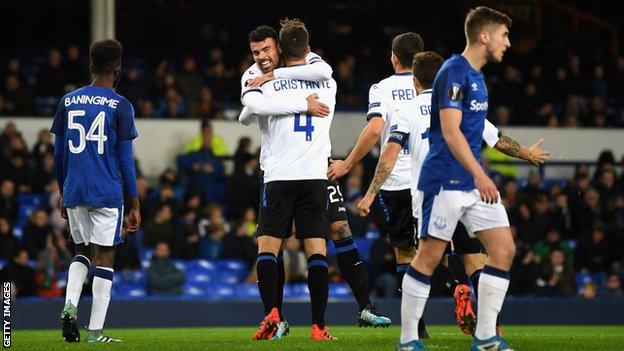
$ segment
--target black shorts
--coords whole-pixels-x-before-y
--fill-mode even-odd
[[[329,205],[328,214],[329,222],[332,223],[339,221],[347,221],[347,211],[343,196],[338,182],[330,182],[327,186],[328,197]]]
[[[296,238],[300,239],[315,238],[326,238],[329,229],[328,210],[327,180],[297,180],[293,181],[274,181],[263,184],[262,197],[258,221],[258,236],[267,235],[282,239],[290,238],[292,231],[292,224],[294,220],[296,227]]]
[[[452,238],[454,252],[460,255],[471,254],[486,253],[480,241],[476,238],[471,238],[468,233],[464,225],[460,221],[456,228]]]
[[[382,223],[382,232],[386,235],[388,235],[392,245],[398,248],[406,248],[416,246],[416,238],[412,216],[412,202],[410,189],[395,191],[389,191],[379,190],[378,198],[384,220]]]

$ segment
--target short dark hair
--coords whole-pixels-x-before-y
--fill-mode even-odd
[[[422,52],[424,48],[424,44],[423,40],[420,35],[413,32],[408,32],[396,36],[392,42],[392,51],[399,61],[402,66],[407,68],[411,65],[413,58],[416,53]]]
[[[102,74],[107,75],[113,74],[114,70],[120,68],[123,48],[120,42],[114,39],[108,39],[94,42],[90,48],[91,72],[96,75]]]
[[[413,60],[412,68],[414,76],[425,89],[431,88],[433,84],[435,77],[443,62],[443,58],[438,53],[431,51],[424,52],[421,52],[414,55]]]
[[[509,29],[511,28],[512,22],[511,18],[505,14],[485,6],[480,6],[470,10],[466,17],[464,29],[468,43],[474,43],[478,41],[478,37],[480,33],[484,28],[486,26],[493,24],[505,25]]]
[[[263,41],[268,38],[272,38],[277,44],[278,38],[277,33],[274,28],[266,25],[263,25],[258,27],[249,33],[249,43],[255,42],[259,42]]]
[[[286,58],[301,58],[305,57],[307,48],[309,44],[309,35],[304,23],[297,19],[290,19],[286,18],[280,21],[279,43],[282,50],[282,55]]]

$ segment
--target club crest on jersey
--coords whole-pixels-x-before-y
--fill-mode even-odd
[[[446,226],[446,222],[445,218],[444,218],[440,216],[436,216],[436,218],[434,222],[435,227],[439,229],[444,229]]]
[[[453,83],[451,87],[449,89],[447,93],[448,97],[453,101],[458,101],[462,99],[463,97],[462,89],[460,85],[456,83]]]
[[[472,91],[478,91],[478,86],[476,82],[473,82],[471,85]]]

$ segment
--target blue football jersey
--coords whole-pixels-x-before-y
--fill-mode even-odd
[[[85,86],[65,95],[58,104],[51,130],[56,136],[64,138],[63,165],[65,180],[63,184],[64,206],[87,205],[97,207],[120,207],[123,203],[123,184],[117,152],[118,141],[131,140],[138,136],[134,121],[134,108],[126,98],[105,87]]]
[[[440,110],[446,108],[458,109],[462,111],[462,119],[460,128],[468,143],[475,158],[479,161],[483,139],[484,121],[487,117],[488,105],[488,94],[482,72],[474,70],[462,55],[454,55],[445,61],[436,76],[434,81],[431,105],[431,123],[429,135],[430,149],[423,164],[419,180],[418,189],[427,192],[437,194],[440,189],[453,190],[471,190],[475,188],[473,177],[455,158],[444,140],[440,120]]]

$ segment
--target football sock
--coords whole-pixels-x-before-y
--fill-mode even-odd
[[[329,284],[328,275],[328,269],[327,260],[325,256],[321,254],[313,254],[308,259],[308,279],[307,281],[310,294],[312,313],[312,323],[317,325],[321,328],[325,328],[325,322],[324,317],[327,304]]]
[[[269,314],[272,308],[277,307],[277,294],[278,276],[277,259],[275,255],[271,253],[263,252],[258,254],[256,267],[257,273],[259,291],[265,308],[265,315]]]
[[[453,253],[447,256],[448,260],[448,266],[453,273],[454,273],[456,278],[460,284],[464,284],[470,286],[470,280],[468,276],[465,268],[462,263],[461,256],[455,253]]]
[[[442,289],[447,296],[453,297],[455,289],[459,283],[453,271],[444,265],[440,264],[436,268],[433,274],[435,279],[431,280],[439,283],[436,283],[442,285]]]
[[[97,266],[94,272],[94,276],[92,286],[92,306],[88,330],[102,330],[106,316],[111,296],[110,294],[113,281],[113,274],[114,272],[113,268]]]
[[[499,312],[501,310],[510,281],[509,272],[486,265],[480,275],[479,281],[478,296],[477,324],[474,336],[481,340],[485,340],[496,335],[496,324]]]
[[[480,269],[473,272],[473,273],[470,277],[470,279],[472,283],[474,293],[478,300],[479,282],[480,276],[482,272],[482,269]]]
[[[342,274],[349,285],[356,299],[360,311],[370,304],[368,285],[366,279],[364,266],[362,262],[356,245],[352,236],[335,241],[334,242],[336,253],[337,263]]]
[[[277,288],[276,293],[277,303],[280,319],[281,321],[285,320],[282,312],[283,298],[283,294],[285,282],[285,269],[284,265],[283,252],[280,252],[277,258]]]
[[[403,281],[402,289],[401,312],[401,333],[400,342],[404,344],[414,340],[418,340],[418,328],[419,322],[422,317],[423,313],[430,291],[430,277],[419,272],[410,266]]]
[[[68,274],[65,303],[70,302],[73,306],[78,307],[79,302],[84,282],[88,273],[90,262],[88,258],[82,255],[76,255],[69,267]]]

